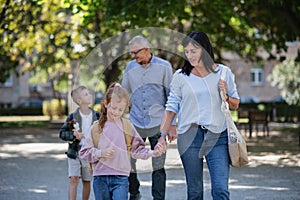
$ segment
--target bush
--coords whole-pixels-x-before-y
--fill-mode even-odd
[[[65,100],[60,99],[51,99],[53,100],[45,101],[44,100],[43,107],[43,112],[44,114],[49,116],[51,120],[54,116],[58,116],[60,118],[66,114],[65,112],[66,104]]]
[[[43,115],[43,111],[42,108],[34,108],[29,107],[25,108],[0,108],[0,115],[3,116],[16,116],[21,115],[19,116],[34,115]]]
[[[0,116],[26,116],[33,115],[31,116],[44,115],[48,115],[51,119],[55,116],[60,117],[64,116],[66,113],[66,104],[65,100],[53,99],[51,100],[47,100],[43,101],[43,105],[40,107],[26,107],[6,108],[0,108]]]

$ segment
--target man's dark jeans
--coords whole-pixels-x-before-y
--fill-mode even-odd
[[[164,154],[159,157],[153,158],[152,159],[152,167],[153,171],[152,172],[152,195],[154,200],[163,200],[165,199],[166,179],[166,175],[164,167],[165,162],[166,154]],[[129,177],[129,190],[130,194],[138,194],[140,185],[139,181],[137,177],[136,164],[136,160],[131,158],[131,162],[132,170]],[[150,143],[152,151],[153,150],[158,141],[159,136],[161,135],[159,133],[151,137],[147,137]],[[147,138],[143,138],[144,142]]]

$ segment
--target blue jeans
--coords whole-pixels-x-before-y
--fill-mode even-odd
[[[220,134],[216,134],[208,132],[207,130],[197,126],[192,126],[186,133],[178,135],[178,149],[180,154],[184,169],[187,184],[188,200],[203,200],[203,195],[204,191],[203,186],[203,158],[200,152],[204,153],[209,171],[211,179],[211,186],[212,188],[211,193],[214,200],[229,200],[229,191],[228,187],[229,177],[230,162],[228,150],[228,143],[227,130],[226,130]],[[215,142],[212,142],[210,147],[209,145],[211,141],[208,141],[206,136],[210,134],[214,135],[211,137],[216,137]],[[202,149],[204,145],[206,148]],[[203,139],[206,137],[206,140]]]
[[[95,198],[97,200],[128,200],[128,189],[129,185],[128,180],[128,176],[112,175],[108,175],[104,176],[95,176],[93,180],[93,187]]]
[[[152,195],[154,200],[163,200],[165,199],[166,179],[166,173],[164,167],[166,156],[166,154],[162,154],[162,155],[158,157],[152,158],[152,170],[153,168],[152,175]],[[132,171],[130,174],[129,179],[129,190],[130,194],[136,194],[140,193],[139,190],[140,185],[139,181],[137,177],[136,166],[136,159],[131,159],[131,163]],[[159,137],[160,137],[160,133],[158,133],[153,136],[149,137],[148,138],[152,150],[153,150],[158,141]],[[144,142],[147,138],[143,138]]]

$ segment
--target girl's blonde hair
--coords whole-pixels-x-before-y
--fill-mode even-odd
[[[106,93],[101,103],[101,108],[100,110],[101,116],[99,120],[99,124],[101,129],[104,127],[105,123],[107,120],[107,109],[105,105],[105,104],[108,105],[111,101],[112,97],[116,97],[120,100],[118,101],[126,100],[126,101],[128,105],[129,99],[129,94],[125,88],[122,88],[120,84],[118,83],[112,83],[108,88]]]

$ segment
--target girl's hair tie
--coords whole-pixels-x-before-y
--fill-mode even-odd
[[[113,87],[120,87],[122,86],[118,83],[115,83]]]

